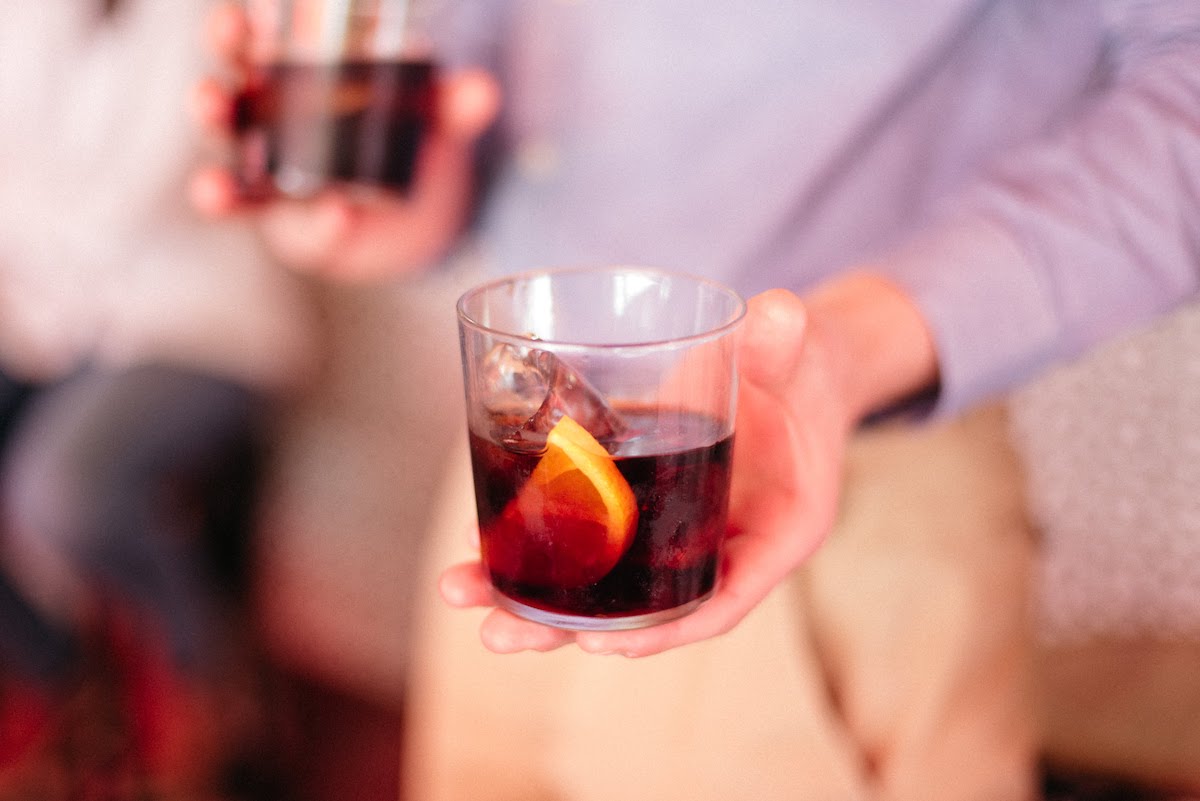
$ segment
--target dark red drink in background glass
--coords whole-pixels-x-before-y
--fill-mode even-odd
[[[610,569],[587,573],[593,550],[602,539],[589,536],[587,519],[546,520],[535,513],[516,518],[509,512],[542,456],[500,436],[470,435],[484,564],[497,590],[512,600],[556,616],[576,618],[636,618],[675,609],[682,612],[701,602],[713,590],[727,515],[732,439],[717,422],[703,415],[681,411],[647,410],[617,406],[615,410],[637,436],[603,443],[636,499],[636,527],[629,544]],[[511,421],[494,420],[493,432],[512,431]]]
[[[434,121],[436,69],[431,60],[374,61],[366,60],[322,63],[279,63],[264,65],[235,102],[235,131],[237,135],[236,172],[245,197],[264,198],[279,194],[295,197],[311,196],[329,184],[339,183],[375,187],[404,194],[412,183],[421,140]]]

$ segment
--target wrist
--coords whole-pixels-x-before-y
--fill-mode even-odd
[[[936,389],[938,377],[937,354],[933,338],[921,312],[912,299],[883,276],[860,271],[837,278],[819,286],[804,297],[808,319],[808,346],[823,363],[832,386],[847,416],[847,423],[852,427],[874,413]]]

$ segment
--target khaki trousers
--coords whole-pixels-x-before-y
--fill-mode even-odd
[[[733,631],[721,638],[643,660],[589,656],[569,648],[551,654],[493,655],[481,648],[476,631],[482,614],[445,609],[431,591],[442,566],[473,555],[466,541],[473,517],[469,470],[464,453],[440,503],[439,522],[416,616],[404,774],[408,799],[423,801],[608,801],[612,799],[766,800],[777,799],[1026,799],[1033,793],[1035,742],[1026,593],[1032,545],[1021,514],[1018,471],[1005,444],[1003,413],[996,407],[952,423],[918,429],[881,429],[862,434],[851,448],[842,520],[824,547]]]

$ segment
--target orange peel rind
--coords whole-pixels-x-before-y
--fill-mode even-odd
[[[637,500],[627,480],[618,469],[611,455],[590,433],[570,417],[564,415],[547,434],[547,449],[504,514],[507,544],[503,551],[521,554],[518,564],[511,564],[503,571],[522,580],[562,587],[582,586],[600,580],[615,567],[634,539],[638,514]]]

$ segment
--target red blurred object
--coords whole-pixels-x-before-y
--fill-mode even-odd
[[[49,692],[31,685],[13,682],[0,689],[0,771],[5,771],[25,758],[49,737],[54,717],[52,700]]]

